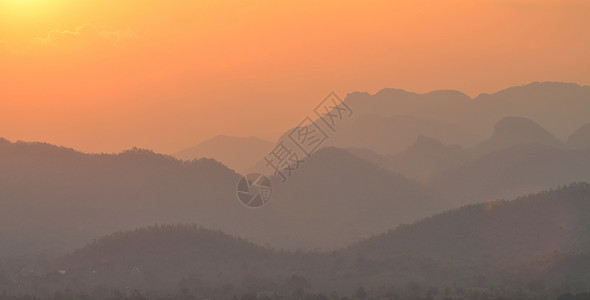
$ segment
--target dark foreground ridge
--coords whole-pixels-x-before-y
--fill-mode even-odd
[[[258,246],[240,238],[192,225],[159,225],[109,235],[55,261],[41,262],[4,275],[1,288],[9,292],[37,293],[69,290],[72,294],[80,293],[102,297],[116,292],[133,295],[174,295],[195,299],[205,298],[226,299],[256,295],[262,300],[264,295],[289,297],[322,294],[327,297],[337,292],[344,295],[360,297],[363,292],[375,297],[389,295],[390,299],[415,299],[421,297],[448,295],[452,299],[473,299],[475,293],[489,297],[513,297],[508,299],[532,299],[540,296],[557,297],[567,291],[587,289],[590,268],[590,183],[577,183],[510,201],[499,201],[467,206],[430,217],[414,224],[402,226],[389,232],[357,243],[345,249],[327,253],[279,251]]]

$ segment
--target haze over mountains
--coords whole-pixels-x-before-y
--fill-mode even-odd
[[[471,152],[457,145],[447,146],[438,140],[420,135],[417,138],[413,145],[402,151],[394,155],[381,155],[364,148],[347,148],[346,150],[361,158],[365,159],[394,172],[398,172],[403,175],[423,183],[428,183],[435,175],[462,164],[475,156]]]
[[[468,130],[455,125],[432,120],[422,119],[410,116],[401,116],[387,117],[379,115],[364,115],[358,117],[339,128],[337,132],[327,140],[326,145],[346,148],[351,147],[362,148],[366,148],[381,154],[394,154],[403,150],[414,142],[419,135],[431,137],[449,144],[455,144],[465,146],[471,146],[477,143],[481,138]]]
[[[590,108],[590,87],[569,83],[547,82],[535,82],[527,85],[509,88],[492,94],[482,94],[472,99],[463,93],[456,91],[436,91],[424,94],[418,94],[396,89],[384,89],[373,95],[361,92],[350,93],[344,100],[353,111],[352,117],[341,120],[337,129],[323,145],[344,148],[365,148],[382,155],[394,155],[411,146],[420,135],[436,139],[446,145],[458,145],[464,148],[474,147],[498,131],[494,128],[504,118],[515,117],[514,122],[521,120],[521,124],[513,124],[525,131],[520,134],[507,132],[501,133],[507,142],[511,139],[515,139],[512,143],[526,143],[517,138],[535,139],[544,137],[535,135],[534,128],[525,128],[525,119],[533,122],[543,130],[564,144],[573,132],[589,122]],[[264,169],[262,159],[270,150],[260,151],[260,146],[243,143],[238,146],[224,146],[220,142],[217,151],[229,154],[232,159],[226,160],[228,154],[216,155],[208,150],[203,150],[201,154],[194,152],[189,156],[179,158],[209,157],[217,159],[227,165],[235,165],[234,158],[243,153],[242,162],[259,162],[250,165],[247,171]],[[503,125],[508,131],[513,129],[506,119]],[[560,144],[554,140],[553,145]],[[587,138],[580,136],[585,142]],[[578,140],[570,143],[580,143]],[[499,143],[503,141],[489,141]],[[286,132],[281,139],[285,138]]]
[[[367,235],[376,234],[401,222],[409,222],[437,211],[440,205],[425,193],[418,184],[338,149],[329,148],[319,151],[303,165],[288,183],[282,185],[279,178],[273,178],[273,204],[258,210],[251,210],[242,206],[235,197],[235,188],[240,175],[214,161],[205,159],[184,162],[145,150],[133,150],[114,155],[91,155],[45,144],[25,143],[12,143],[4,141],[0,147],[3,208],[1,215],[4,255],[46,253],[60,253],[106,233],[158,223],[195,223],[248,238],[259,243],[278,247],[314,249],[318,248],[331,249],[344,246]],[[318,228],[310,233],[309,226]]]
[[[394,90],[384,90],[373,97],[349,95],[351,105],[356,106],[353,118],[329,138],[327,146],[356,140],[357,148],[348,149],[354,156],[336,148],[322,149],[305,161],[284,185],[276,175],[273,180],[273,203],[258,210],[245,210],[235,198],[234,190],[240,175],[220,164],[208,159],[182,162],[170,157],[136,149],[118,154],[86,154],[45,144],[1,141],[0,150],[2,187],[4,252],[9,254],[23,251],[61,253],[74,246],[115,230],[130,229],[155,223],[190,222],[245,237],[255,242],[278,247],[313,249],[336,249],[362,238],[443,210],[464,204],[514,197],[577,181],[590,181],[590,158],[584,147],[586,126],[574,133],[567,145],[532,120],[513,116],[500,118],[489,138],[474,143],[473,136],[460,127],[411,117],[386,117],[400,103],[410,103],[416,115],[427,116],[428,105],[461,108],[466,98],[455,92],[436,92],[420,95]],[[221,136],[178,154],[184,158],[215,156],[242,169],[267,154],[269,143],[255,138],[242,139]],[[544,106],[548,96],[563,92],[563,103],[575,103],[577,111],[586,109],[580,95],[589,89],[572,84],[537,83],[499,92],[499,101],[512,101],[512,107],[522,107],[515,102],[531,102],[527,95],[540,96]],[[406,143],[411,143],[404,151],[383,155],[372,151],[397,148]],[[473,146],[449,145],[435,137],[465,143]],[[383,105],[380,117],[370,110]],[[515,100],[513,94],[523,96]],[[363,107],[361,97],[368,107]]]
[[[337,249],[357,240],[458,205],[513,197],[576,181],[590,180],[590,150],[572,150],[540,144],[505,145],[505,149],[478,156],[458,147],[447,147],[432,139],[420,137],[414,146],[394,156],[377,160],[358,155],[361,159],[336,148],[321,149],[306,161],[284,185],[277,176],[273,180],[273,204],[256,211],[247,210],[236,201],[234,191],[239,175],[217,163],[207,160],[184,162],[143,150],[128,151],[117,155],[90,155],[44,144],[2,142],[2,169],[4,205],[2,222],[14,230],[4,230],[6,254],[21,252],[25,249],[57,254],[107,232],[158,223],[190,222],[236,234],[266,245],[294,249]],[[17,182],[28,182],[26,190]],[[317,228],[310,233],[309,227]]]
[[[273,143],[254,137],[243,138],[220,135],[205,141],[196,146],[182,150],[172,155],[178,159],[187,160],[191,160],[197,158],[212,158],[223,163],[230,168],[238,172],[243,174],[260,159],[262,154],[269,152],[273,148]]]
[[[538,144],[550,146],[556,148],[563,148],[564,144],[550,133],[533,121],[522,117],[505,117],[495,125],[493,133],[491,137],[480,143],[473,149],[476,155],[480,155],[504,149],[521,144]]]
[[[88,154],[50,144],[0,141],[0,259],[17,257],[27,262],[0,267],[0,285],[10,290],[96,289],[99,285],[121,288],[127,286],[173,292],[182,284],[193,294],[232,295],[253,290],[271,290],[284,292],[346,290],[361,279],[371,286],[412,281],[451,286],[453,281],[472,282],[475,275],[489,278],[490,286],[503,287],[502,278],[518,278],[527,273],[542,281],[554,280],[559,286],[568,280],[535,270],[535,266],[580,279],[590,274],[570,267],[571,261],[584,261],[589,250],[590,190],[587,183],[569,184],[590,181],[590,88],[573,84],[535,83],[472,99],[456,91],[438,91],[422,95],[387,88],[376,94],[352,93],[345,101],[354,111],[312,156],[305,158],[286,182],[267,168],[273,186],[271,203],[255,210],[247,208],[236,199],[236,186],[243,172],[267,166],[260,161],[276,145],[260,139],[219,136],[171,156],[134,148],[117,154]],[[196,224],[192,226],[158,226],[132,231],[155,224]],[[314,289],[295,275],[302,276],[315,283]],[[286,249],[314,251],[306,254],[282,251]],[[129,231],[91,242],[99,237],[121,231]],[[525,286],[530,283],[513,279],[516,285]],[[15,279],[28,284],[15,288]],[[49,261],[31,259],[50,256]]]
[[[441,287],[458,286],[477,286],[480,292],[492,294],[513,289],[524,290],[534,295],[538,293],[559,294],[562,288],[571,284],[578,284],[579,289],[584,288],[578,282],[590,275],[587,258],[590,245],[590,201],[590,184],[580,183],[510,201],[500,201],[467,206],[428,218],[410,225],[402,226],[380,235],[354,244],[344,249],[329,253],[282,252],[254,245],[223,233],[192,226],[155,226],[107,236],[62,257],[53,263],[42,263],[30,266],[30,272],[21,273],[16,277],[24,282],[22,289],[33,287],[52,290],[69,288],[74,291],[100,291],[99,286],[169,293],[177,291],[203,297],[227,297],[252,290],[291,294],[300,289],[305,293],[351,292],[361,284],[374,294],[387,286],[398,286],[395,293],[404,293],[407,284]],[[61,276],[56,270],[66,270]],[[2,287],[13,289],[9,284]]]
[[[535,82],[527,85],[508,88],[492,94],[482,94],[472,99],[459,91],[437,91],[425,94],[418,94],[395,89],[384,89],[374,95],[366,93],[352,93],[347,97],[346,102],[355,112],[356,116],[371,114],[377,114],[385,116],[405,115],[452,124],[465,128],[483,137],[490,136],[494,124],[505,117],[512,116],[522,117],[533,120],[553,134],[561,140],[565,140],[572,132],[588,122],[588,115],[590,115],[590,106],[588,102],[590,91],[590,86],[582,86],[572,83],[544,82]]]
[[[216,211],[218,215],[231,215],[232,211],[244,213],[237,202],[220,200],[234,198],[233,190],[226,187],[234,185],[240,176],[216,161],[204,159],[184,162],[145,150],[136,149],[116,154],[84,154],[73,150],[40,143],[12,143],[5,140],[0,144],[0,190],[2,194],[1,226],[2,230],[2,254],[61,253],[101,235],[122,229],[159,223],[196,221],[211,226],[216,219],[209,211]]]
[[[428,194],[418,183],[361,159],[343,150],[335,148],[326,148],[315,152],[283,185],[276,176],[273,182],[273,203],[267,207],[270,214],[277,216],[278,224],[286,229],[288,238],[294,241],[289,248],[296,249],[298,245],[310,245],[312,249],[338,249],[367,236],[382,232],[383,228],[390,228],[402,223],[408,223],[441,210],[447,206]],[[271,246],[279,243],[270,243]]]

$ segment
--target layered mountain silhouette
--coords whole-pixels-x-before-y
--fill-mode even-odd
[[[465,149],[457,146],[445,146],[435,139],[419,136],[414,145],[395,155],[380,155],[367,149],[358,148],[346,149],[361,158],[420,182],[441,202],[460,204],[513,198],[519,195],[536,192],[559,185],[590,178],[588,155],[588,150],[571,149],[533,121],[518,117],[507,117],[498,122],[491,137],[472,148]]]
[[[433,176],[428,185],[433,188],[433,192],[447,199],[453,199],[462,203],[512,198],[522,194],[534,192],[580,180],[584,181],[590,179],[588,150],[567,149],[566,145],[537,124],[525,118],[509,117],[498,122],[491,137],[469,150],[472,158],[465,161],[454,168],[450,168]]]
[[[446,145],[432,138],[419,136],[412,146],[394,155],[381,155],[365,149],[351,149],[323,148],[306,160],[283,184],[278,176],[273,177],[272,203],[258,210],[245,209],[236,199],[235,188],[240,176],[216,161],[204,159],[184,162],[148,151],[135,149],[118,154],[84,154],[73,150],[40,143],[11,143],[5,140],[0,143],[3,201],[5,209],[1,212],[4,224],[5,254],[28,251],[60,253],[99,235],[118,230],[133,228],[159,222],[166,223],[189,222],[228,232],[262,244],[291,249],[334,249],[400,224],[410,222],[442,210],[464,204],[509,198],[576,181],[590,180],[590,163],[588,150],[570,150],[545,130],[530,120],[511,117],[500,120],[492,137],[472,149]]]
[[[273,201],[268,208],[280,221],[280,225],[287,229],[288,238],[293,240],[292,248],[302,244],[310,244],[322,249],[334,249],[345,246],[364,237],[382,232],[386,228],[413,221],[442,210],[446,206],[428,195],[418,183],[359,158],[341,149],[327,147],[318,151],[300,165],[300,169],[294,171],[283,185],[277,177],[273,177]]]
[[[336,132],[331,132],[329,137],[322,146],[330,146],[342,148],[364,148],[382,155],[393,155],[411,146],[419,136],[431,137],[447,145],[458,145],[467,149],[481,143],[478,148],[481,153],[498,150],[511,145],[532,142],[546,143],[555,146],[566,140],[572,132],[588,122],[587,116],[590,115],[590,87],[567,83],[545,82],[535,82],[530,84],[506,89],[493,94],[482,94],[472,99],[459,91],[436,91],[425,94],[418,94],[396,89],[384,89],[373,95],[357,92],[349,94],[344,100],[354,112],[350,119],[346,118],[340,121]],[[247,167],[240,166],[241,172],[250,171],[264,172],[265,164],[260,154],[255,156],[245,155],[243,161],[253,162]],[[289,130],[278,140],[285,140]],[[560,111],[554,108],[555,103],[559,103]],[[484,142],[483,137],[495,135]],[[315,120],[320,127],[324,126],[321,121]],[[262,151],[264,156],[269,151]],[[220,151],[232,152],[228,149]]]
[[[352,108],[357,116],[374,115],[379,115],[390,117],[401,115],[411,116],[417,118],[429,120],[433,120],[450,124],[456,124],[457,117],[469,113],[471,100],[470,97],[458,91],[447,90],[441,91],[436,91],[424,94],[420,94],[409,92],[399,89],[385,88],[373,95],[363,92],[357,92],[349,94],[344,101]]]
[[[590,87],[560,83],[534,83],[472,98],[456,91],[436,91],[424,95],[386,88],[374,95],[353,92],[345,99],[354,112],[334,133],[283,182],[278,174],[268,173],[272,184],[272,201],[259,209],[249,209],[236,199],[236,184],[252,166],[267,167],[262,159],[275,145],[256,138],[216,137],[173,157],[135,148],[116,154],[88,154],[43,143],[10,142],[0,138],[0,290],[18,291],[100,290],[104,287],[115,287],[129,291],[128,297],[142,298],[134,289],[182,292],[182,298],[229,298],[247,291],[274,291],[300,299],[308,291],[352,290],[361,281],[368,287],[400,286],[407,299],[442,298],[442,293],[417,293],[415,283],[450,286],[463,282],[488,291],[525,290],[535,297],[550,289],[555,297],[564,285],[590,277],[583,267],[588,265],[590,197],[590,184],[573,182],[590,182],[590,124]],[[468,297],[456,288],[457,298],[445,292],[450,299]],[[194,225],[150,226],[155,223]],[[539,191],[572,184],[544,192]],[[356,298],[364,297],[361,289]]]
[[[590,184],[579,183],[509,201],[499,201],[466,206],[430,217],[410,225],[405,225],[331,253],[307,253],[278,251],[258,246],[241,239],[191,225],[157,226],[113,234],[97,240],[51,263],[35,263],[13,276],[26,284],[49,290],[95,290],[99,287],[105,287],[145,291],[156,290],[161,292],[181,290],[185,297],[229,297],[243,291],[266,291],[290,294],[299,289],[326,293],[333,289],[344,291],[351,290],[351,283],[361,282],[367,289],[392,285],[470,285],[488,289],[524,289],[531,292],[555,289],[589,278],[588,259],[590,218]]]
[[[235,137],[223,135],[219,135],[203,142],[196,146],[185,149],[174,154],[174,157],[184,160],[191,160],[197,158],[211,158],[220,162],[239,173],[245,174],[247,170],[257,162],[272,149],[273,144],[269,142],[256,137]]]
[[[590,87],[570,83],[548,82],[535,82],[523,86],[513,87],[490,94],[482,94],[472,99],[468,96],[458,91],[437,91],[425,94],[418,94],[396,89],[384,89],[373,95],[358,92],[350,94],[345,100],[358,116],[373,114],[388,116],[404,115],[456,125],[480,136],[490,136],[492,126],[501,119],[510,116],[519,116],[534,120],[554,134],[561,140],[565,140],[574,130],[587,123],[590,112]],[[421,135],[429,135],[421,132]]]
[[[499,119],[505,116],[521,116],[533,120],[556,135],[561,140],[565,140],[569,134],[582,125],[587,123],[587,117],[590,110],[590,86],[581,86],[574,83],[548,82],[535,82],[526,85],[508,88],[492,94],[483,94],[474,99],[475,102],[481,102],[478,113],[474,117],[481,119],[487,119],[495,122],[494,118]]]
[[[135,228],[155,223],[197,222],[203,225],[232,232],[232,228],[246,228],[256,226],[256,222],[235,223],[240,220],[235,213],[243,213],[243,207],[235,200],[234,187],[240,176],[214,160],[203,159],[186,162],[145,150],[134,149],[117,154],[86,154],[70,149],[40,143],[4,142],[0,146],[0,187],[2,208],[0,212],[2,254],[19,253],[60,253],[104,234],[118,230]]]
[[[456,168],[441,173],[431,180],[429,185],[435,193],[450,201],[455,201],[459,204],[512,198],[522,194],[539,191],[555,186],[575,181],[585,181],[590,179],[588,151],[578,151],[554,148],[549,146],[534,144],[524,144],[515,146],[488,154],[464,164]]]
[[[447,144],[456,144],[466,146],[473,146],[482,139],[477,135],[456,125],[408,116],[400,116],[386,117],[379,115],[363,115],[345,124],[327,140],[326,145],[342,148],[365,148],[373,151],[377,153],[386,155],[395,154],[405,149],[413,144],[417,137],[422,136],[427,136],[441,141]]]
[[[432,177],[446,170],[456,167],[469,160],[473,155],[467,150],[457,145],[450,146],[446,146],[441,142],[432,138],[423,136],[419,136],[412,146],[395,155],[380,155],[370,150],[362,148],[349,148],[346,150],[359,157],[372,162],[393,172],[396,172],[425,184],[429,182]]]
[[[216,161],[208,159],[181,161],[145,150],[134,149],[117,154],[84,154],[73,150],[40,143],[12,143],[4,141],[0,147],[0,188],[3,196],[0,222],[4,229],[0,237],[3,242],[2,254],[7,255],[18,253],[60,253],[106,233],[159,223],[189,222],[241,236],[256,242],[281,248],[332,249],[344,246],[368,235],[381,232],[386,228],[426,216],[444,207],[427,195],[419,184],[352,155],[343,150],[332,148],[320,150],[300,166],[284,185],[277,176],[273,177],[272,203],[259,209],[247,209],[236,198],[236,186],[241,176]],[[309,227],[315,228],[310,235]]]

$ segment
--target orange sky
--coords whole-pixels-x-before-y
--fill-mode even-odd
[[[590,2],[585,0],[443,1],[413,1],[401,0],[379,1],[245,1],[201,0],[197,1],[103,0],[0,0],[0,135],[10,140],[43,141],[91,152],[117,152],[134,146],[172,153],[218,134],[268,136],[297,124],[332,90],[343,96],[352,91],[375,92],[386,86],[421,92],[439,89],[458,89],[472,96],[534,81],[564,81],[590,85]]]

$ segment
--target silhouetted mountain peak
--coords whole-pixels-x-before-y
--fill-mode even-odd
[[[523,95],[532,94],[544,94],[547,96],[556,94],[558,95],[565,92],[566,96],[571,90],[576,90],[584,87],[579,85],[575,83],[555,82],[533,82],[520,86],[516,86],[507,88],[496,92],[491,94],[487,93],[482,93],[477,97],[473,99],[477,101],[492,99],[495,97],[507,98],[511,98],[515,96],[523,97]]]
[[[575,131],[574,133],[569,136],[567,143],[568,146],[575,149],[583,149],[590,148],[590,123],[588,123]]]
[[[533,121],[529,119],[521,117],[506,117],[496,124],[492,138],[496,138],[516,143],[523,143],[536,142],[558,145],[562,143],[558,140],[550,133],[542,127]]]
[[[403,90],[404,89],[389,88],[386,88],[382,89],[375,94],[375,96],[380,97],[387,97],[404,96],[410,94],[416,94]]]
[[[436,97],[440,99],[460,99],[464,101],[468,101],[472,99],[469,96],[462,92],[457,90],[435,90],[437,91],[433,91],[426,94],[428,96],[432,96]]]
[[[289,228],[289,238],[295,242],[299,239],[323,249],[333,249],[370,235],[378,233],[387,228],[423,217],[441,209],[440,204],[430,198],[419,184],[402,176],[354,155],[343,149],[327,147],[316,151],[300,165],[299,169],[293,172],[286,183],[282,184],[278,175],[273,177],[273,202],[268,206],[273,212],[273,216],[281,221],[283,228]],[[313,225],[314,231],[308,231]],[[312,224],[322,224],[316,227]]]
[[[563,143],[542,127],[536,123],[529,119],[521,117],[505,117],[495,125],[493,135],[487,140],[479,144],[475,149],[478,154],[491,152],[507,148],[514,145],[535,143],[557,147],[562,147]]]
[[[513,133],[537,133],[546,132],[543,128],[531,120],[526,118],[520,117],[505,117],[495,125],[494,135],[509,135]]]
[[[384,88],[379,91],[374,95],[377,97],[391,97],[414,96],[418,96],[427,98],[432,97],[440,100],[447,99],[458,99],[467,101],[471,99],[469,96],[460,91],[454,90],[436,90],[423,94],[419,94],[401,89],[391,88]]]
[[[362,98],[371,97],[370,93],[362,91],[355,91],[348,94],[347,95],[345,99],[348,101],[352,99],[358,99]]]
[[[540,92],[542,91],[556,93],[562,92],[564,90],[579,88],[582,87],[575,83],[557,82],[553,82],[549,81],[545,82],[540,82],[536,81],[520,86],[516,86],[512,87],[499,91],[495,93],[496,95],[503,94],[516,93],[532,91]]]
[[[315,152],[301,164],[301,169],[295,175],[299,177],[303,176],[326,179],[327,178],[341,177],[349,175],[355,177],[360,174],[366,175],[369,173],[382,176],[387,173],[392,176],[399,177],[400,180],[409,181],[401,176],[390,172],[365,160],[358,157],[343,149],[334,147],[326,147],[320,149]]]

